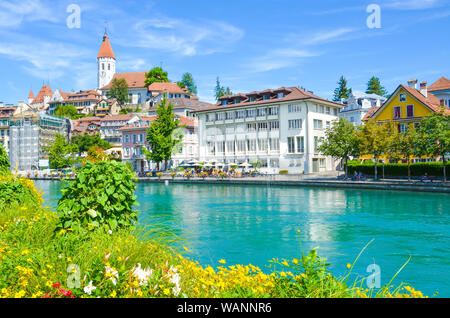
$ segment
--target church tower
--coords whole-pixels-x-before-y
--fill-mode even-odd
[[[105,32],[100,50],[97,58],[98,64],[98,87],[99,89],[109,84],[113,78],[116,71],[116,58],[112,49],[108,36]]]

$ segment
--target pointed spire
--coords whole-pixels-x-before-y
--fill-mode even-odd
[[[116,59],[107,34],[105,29],[105,34],[103,37],[103,41],[97,58],[107,57],[110,58]]]
[[[29,99],[34,99],[34,94],[32,89],[31,87],[30,92],[28,96]]]

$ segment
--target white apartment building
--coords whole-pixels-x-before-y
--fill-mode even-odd
[[[291,174],[309,174],[335,170],[338,163],[330,157],[324,156],[317,151],[320,138],[325,136],[325,131],[338,116],[339,111],[344,105],[329,101],[297,87],[282,88],[222,97],[216,106],[196,111],[199,119],[199,137],[200,161],[239,165],[246,162],[252,164],[258,163],[261,167],[260,172],[277,174],[281,171],[287,171]]]
[[[341,109],[339,113],[339,117],[343,118],[351,122],[356,126],[362,125],[363,123],[362,119],[365,117],[369,110],[373,107],[379,107],[387,100],[385,97],[374,94],[368,94],[356,91],[350,94],[349,98],[342,101],[345,107]]]

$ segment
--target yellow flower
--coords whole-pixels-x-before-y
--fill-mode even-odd
[[[347,265],[347,269],[350,269],[352,265],[349,263]]]
[[[46,266],[48,269],[52,269],[54,267],[48,264],[46,264]]]
[[[282,264],[285,266],[289,266],[289,263],[287,261],[283,261]]]
[[[163,292],[164,294],[165,295],[169,295],[170,293],[170,291],[167,287],[166,290],[165,288]]]
[[[299,259],[294,258],[293,261],[294,264],[297,265],[299,261],[297,260]]]
[[[222,259],[218,261],[220,262],[218,263],[224,264],[227,262],[223,259]]]
[[[31,252],[27,249],[26,249],[22,251],[21,254],[22,255],[27,255]]]
[[[72,260],[69,256],[67,259],[67,262],[71,262]]]

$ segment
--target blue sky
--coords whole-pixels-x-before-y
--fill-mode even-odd
[[[117,72],[146,71],[161,64],[173,82],[179,80],[184,72],[191,72],[196,80],[201,100],[213,102],[216,76],[220,77],[222,85],[230,87],[234,93],[286,86],[302,86],[325,98],[331,98],[339,77],[344,74],[353,90],[365,90],[367,82],[372,75],[379,77],[388,91],[393,91],[398,85],[412,78],[426,81],[430,84],[442,76],[450,77],[450,0],[328,0],[314,1],[270,0],[130,1],[100,1],[0,0],[0,101],[14,104],[27,98],[31,87],[36,94],[44,82],[49,82],[52,88],[66,91],[96,88],[96,58],[106,25],[116,57],[118,57]],[[372,3],[381,7],[381,29],[369,29],[365,23],[369,15],[365,10]],[[81,9],[81,28],[69,29],[66,24],[67,8],[71,4],[77,4]]]

